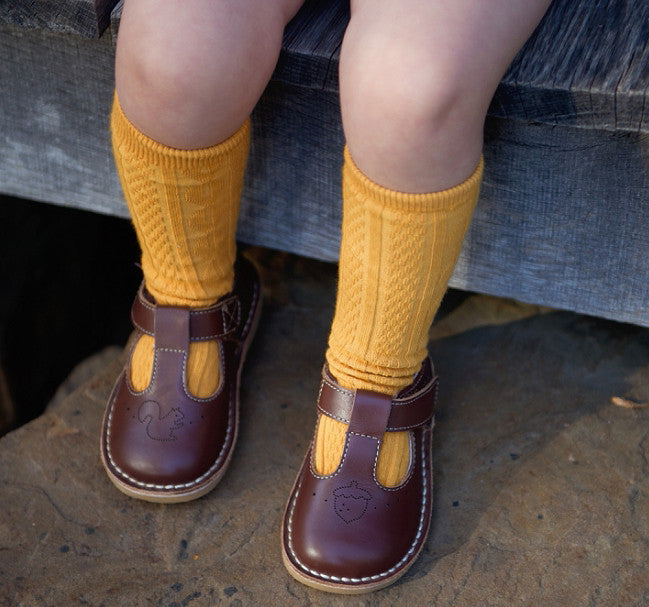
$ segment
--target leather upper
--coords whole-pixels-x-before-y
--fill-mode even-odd
[[[428,531],[432,501],[432,474],[431,453],[432,421],[437,385],[431,362],[427,359],[412,384],[394,399],[377,393],[361,390],[353,392],[341,389],[325,368],[318,406],[320,411],[349,423],[343,457],[337,471],[325,477],[314,472],[311,444],[288,503],[283,525],[283,546],[285,557],[300,575],[326,585],[361,588],[396,578],[409,566],[420,551]],[[412,459],[406,479],[399,487],[384,488],[376,479],[376,464],[382,437],[386,430],[411,430]]]
[[[148,387],[138,393],[130,384],[128,363],[117,382],[107,405],[102,436],[102,456],[109,473],[115,480],[136,490],[170,493],[193,491],[212,480],[227,462],[235,440],[238,422],[238,375],[241,363],[243,346],[248,338],[260,295],[259,278],[249,262],[243,260],[237,264],[235,290],[210,307],[197,309],[157,305],[144,287],[140,289],[132,308],[132,320],[138,331],[154,336],[155,346],[152,378]],[[190,341],[218,339],[221,383],[216,393],[207,398],[196,398],[187,389],[186,368]]]

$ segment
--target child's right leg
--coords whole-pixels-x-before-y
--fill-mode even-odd
[[[195,149],[213,146],[227,139],[245,122],[270,78],[279,54],[284,27],[304,0],[239,0],[235,3],[224,0],[184,0],[180,2],[159,2],[155,0],[126,0],[119,32],[116,60],[116,86],[119,99],[126,115],[137,128],[152,139],[167,146],[182,149]]]
[[[235,233],[249,138],[249,115],[272,74],[279,53],[284,26],[302,0],[228,2],[220,0],[187,0],[181,3],[160,3],[153,0],[127,0],[119,33],[116,67],[116,96],[111,119],[115,160],[142,251],[142,265],[146,288],[156,308],[207,308],[232,291],[234,283]],[[238,303],[199,313],[224,330],[197,334],[187,347],[169,345],[170,325],[156,314],[152,329],[140,336],[123,379],[111,399],[105,423],[102,454],[111,479],[126,493],[156,501],[178,501],[198,497],[215,485],[228,462],[236,431],[236,392],[239,370],[256,308],[257,296],[237,294]],[[231,414],[208,431],[207,415],[192,419],[189,413],[201,407],[181,406],[183,400],[203,406],[225,396],[229,402],[219,408]],[[178,370],[162,376],[163,359],[173,350],[186,351],[178,362]],[[152,421],[174,423],[161,437],[152,429]],[[228,360],[228,344],[235,344],[235,360]],[[143,403],[125,402],[133,396],[147,400]]]

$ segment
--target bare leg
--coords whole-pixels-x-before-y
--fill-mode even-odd
[[[225,140],[239,128],[250,114],[270,78],[279,54],[284,27],[304,0],[240,0],[233,2],[222,0],[184,0],[180,2],[160,2],[156,0],[126,0],[120,27],[116,61],[116,84],[118,96],[126,115],[138,129],[154,140],[171,147],[186,149],[204,148]]]
[[[340,81],[343,124],[351,155],[362,172],[384,187],[407,192],[430,192],[443,190],[461,182],[471,175],[481,154],[484,118],[494,92],[508,65],[538,23],[551,0],[529,0],[524,2],[468,0],[352,0],[352,18],[343,43],[340,65]]]

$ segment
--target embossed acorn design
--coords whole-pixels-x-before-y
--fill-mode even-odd
[[[146,432],[148,437],[154,440],[163,441],[173,441],[178,439],[173,433],[184,426],[183,420],[185,416],[180,408],[172,408],[167,414],[163,415],[161,406],[158,402],[150,400],[143,403],[138,410],[138,418],[141,423],[146,424]]]
[[[368,503],[372,498],[371,494],[367,491],[359,487],[357,481],[351,481],[349,485],[337,488],[334,492],[334,509],[337,515],[348,524],[363,517],[367,510]]]

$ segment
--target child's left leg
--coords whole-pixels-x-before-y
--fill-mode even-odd
[[[515,4],[502,0],[486,3],[476,0],[428,1],[352,0],[352,15],[341,52],[340,81],[343,123],[348,146],[343,171],[343,224],[337,305],[327,352],[328,367],[319,401],[319,421],[314,445],[293,492],[284,523],[284,558],[290,572],[304,583],[335,592],[362,592],[386,586],[405,572],[423,545],[430,514],[430,433],[436,383],[427,359],[428,331],[456,261],[477,200],[482,171],[482,128],[488,105],[503,72],[544,13],[550,0],[536,0]]]
[[[342,47],[340,80],[342,113],[348,151],[343,178],[344,211],[338,302],[326,357],[333,375],[345,388],[365,388],[393,395],[409,384],[426,354],[427,334],[457,259],[477,198],[480,182],[484,119],[491,99],[504,71],[543,15],[550,0],[536,0],[515,5],[503,0],[487,3],[474,0],[454,0],[448,3],[411,0],[404,2],[352,0],[352,18]],[[386,486],[400,483],[409,462],[407,434],[389,433],[379,463],[379,478]],[[338,464],[343,445],[344,427],[323,417],[316,454],[324,472],[331,472]],[[352,232],[360,229],[368,235],[363,245]],[[398,193],[419,194],[415,198]]]

